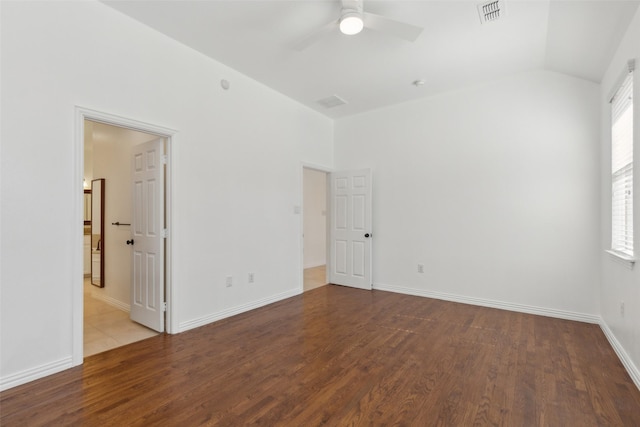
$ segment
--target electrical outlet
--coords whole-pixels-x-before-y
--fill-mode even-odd
[[[233,277],[231,276],[226,276],[226,287],[232,287],[233,283]]]
[[[624,302],[620,302],[620,313],[621,317],[624,317],[625,313],[625,304]]]
[[[420,273],[424,273],[424,264],[418,264],[417,267],[417,272]]]
[[[254,281],[255,277],[253,272],[249,272],[251,273],[248,273],[248,283],[254,283]]]

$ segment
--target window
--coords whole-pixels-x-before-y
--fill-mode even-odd
[[[633,257],[634,252],[633,241],[633,99],[633,77],[634,61],[629,62],[629,72],[611,100],[611,121],[612,155],[611,172],[612,178],[612,251]]]

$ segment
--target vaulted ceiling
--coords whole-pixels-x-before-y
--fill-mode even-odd
[[[544,69],[558,72],[599,83],[615,48],[624,33],[640,1],[582,0],[506,0],[504,15],[497,21],[481,24],[477,6],[481,1],[453,0],[442,1],[420,0],[364,1],[364,10],[424,28],[417,41],[411,42],[369,29],[352,36],[343,35],[336,29],[301,51],[295,49],[301,40],[340,16],[341,4],[340,0],[230,0],[181,0],[161,1],[118,0],[105,3],[137,20],[331,118],[338,118],[530,70]],[[343,98],[347,104],[327,109],[316,101],[333,95]],[[416,86],[411,83],[423,79],[424,85]]]

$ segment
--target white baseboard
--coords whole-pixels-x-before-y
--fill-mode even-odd
[[[249,311],[273,303],[298,295],[302,292],[302,289],[293,289],[288,291],[255,301],[227,309],[205,316],[180,323],[179,326],[178,332],[182,332],[211,323],[229,317]]]
[[[636,365],[633,362],[617,339],[606,323],[601,319],[600,326],[608,340],[611,345],[627,371],[632,379],[636,386],[640,389],[640,371]]]
[[[419,289],[390,285],[378,284],[374,284],[373,288],[377,290],[387,291],[430,298],[487,307],[501,309],[511,311],[577,321],[588,323],[599,324],[601,320],[600,316],[562,310],[539,307],[479,298],[463,296],[459,295]]]
[[[91,296],[102,301],[114,307],[124,311],[128,313],[130,312],[130,304],[127,304],[120,301],[114,298],[104,295],[100,293],[92,293]]]
[[[304,269],[313,268],[323,266],[327,265],[326,264],[326,262],[311,262],[309,263],[304,265]]]
[[[640,371],[628,355],[611,330],[600,316],[561,310],[544,308],[533,306],[462,296],[458,295],[397,286],[379,284],[375,284],[372,288],[379,290],[437,299],[468,304],[501,309],[512,311],[576,321],[595,324],[599,325],[636,386],[640,389]]]
[[[67,357],[54,362],[49,363],[13,374],[6,377],[0,378],[0,392],[26,383],[32,381],[57,373],[70,368],[73,366],[71,357]]]
[[[378,290],[431,298],[532,314],[598,324],[629,374],[636,386],[640,389],[640,371],[630,358],[606,323],[598,316],[553,309],[549,309],[525,305],[463,296],[451,294],[390,285],[376,284],[372,287]],[[301,294],[301,289],[293,289],[276,295],[181,323],[178,332],[182,332],[251,310]],[[0,378],[0,392],[62,371],[73,367],[72,358],[68,357],[53,362]],[[130,306],[110,297],[99,295],[93,296],[123,310],[129,311]]]

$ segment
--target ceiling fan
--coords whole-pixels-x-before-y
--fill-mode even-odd
[[[374,30],[412,42],[416,40],[424,28],[398,21],[379,15],[363,11],[363,0],[341,0],[342,6],[340,16],[304,38],[294,46],[295,49],[301,51],[320,40],[325,35],[338,29],[344,34],[353,35],[360,33],[365,28]]]

